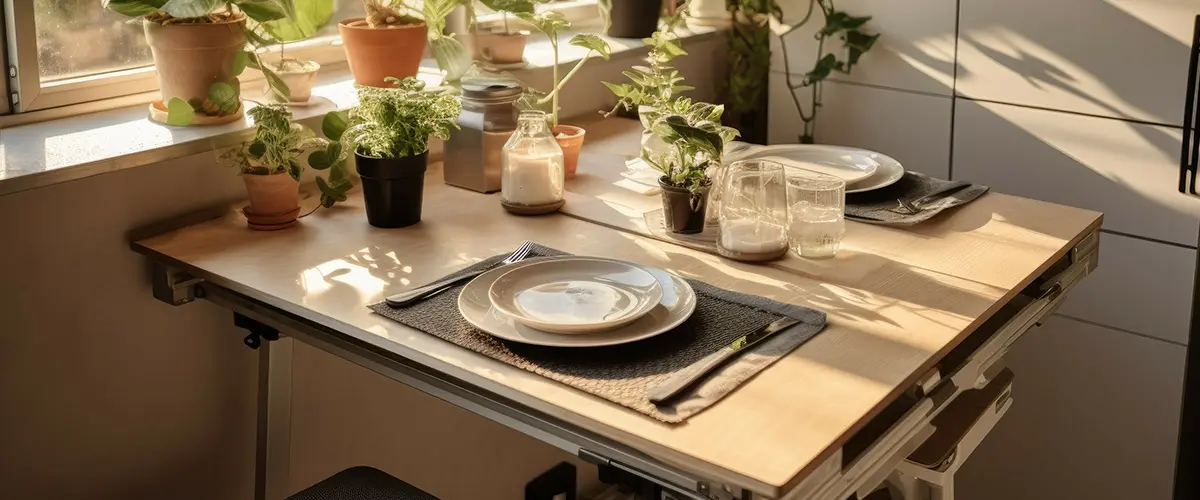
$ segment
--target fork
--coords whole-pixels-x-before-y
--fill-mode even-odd
[[[891,212],[902,215],[915,215],[925,208],[925,205],[933,201],[939,200],[967,187],[970,186],[970,182],[960,181],[956,181],[945,186],[937,190],[910,202],[902,199],[898,199],[898,207],[894,209],[885,209]]]
[[[518,262],[526,258],[532,250],[533,243],[527,240],[523,243],[505,259],[498,264],[457,276],[445,279],[405,292],[387,297],[385,302],[392,307],[405,307],[424,299],[442,292],[463,281],[468,280],[493,269]]]

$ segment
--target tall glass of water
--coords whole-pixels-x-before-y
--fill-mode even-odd
[[[753,262],[760,262],[778,259],[786,256],[789,246],[787,232],[788,221],[784,165],[766,160],[752,159],[737,161],[726,167],[721,177],[721,185],[718,190],[721,194],[717,254],[731,259]]]
[[[838,250],[845,231],[844,213],[846,184],[842,179],[833,176],[797,169],[789,169],[787,176],[788,230],[791,249],[798,255],[807,258],[826,258],[834,256]]]

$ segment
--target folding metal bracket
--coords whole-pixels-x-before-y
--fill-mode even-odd
[[[155,298],[170,305],[177,306],[192,302],[197,298],[203,298],[203,290],[196,285],[203,283],[203,279],[193,277],[186,273],[155,262],[152,272],[152,291]]]
[[[722,485],[714,485],[704,482],[696,481],[694,492],[622,463],[585,449],[580,449],[578,454],[581,459],[597,466],[601,483],[621,485],[631,488],[639,493],[639,498],[645,498],[671,500],[748,500],[752,498],[751,492]]]

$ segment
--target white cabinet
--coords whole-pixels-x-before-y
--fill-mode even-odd
[[[1183,344],[1188,343],[1188,337],[1196,259],[1195,250],[1111,234],[1101,234],[1099,267],[1068,294],[1059,312],[1070,316]]]
[[[1109,230],[1191,246],[1196,246],[1200,215],[1200,198],[1177,192],[1180,130],[1109,119],[958,99],[954,123],[953,177],[988,184],[998,191],[1100,211],[1105,214],[1104,227]]]
[[[1185,351],[1183,347],[1090,325],[1056,316],[1020,339],[1006,359],[1014,373],[1013,406],[957,474],[958,498],[977,500],[1169,500],[1171,495]]]
[[[948,177],[950,142],[951,98],[934,96],[827,81],[823,89],[823,105],[817,118],[817,143],[851,146],[874,150],[893,157],[908,168],[942,178]],[[796,143],[802,129],[802,123],[789,95],[783,75],[772,75],[770,101],[769,127],[771,143]],[[807,94],[801,97],[807,109]]]
[[[975,98],[1181,126],[1188,57],[1195,15],[1200,13],[1200,2],[1190,0],[961,0],[957,63],[957,92]]]
[[[956,10],[956,0],[917,0],[895,1],[863,0],[841,0],[836,3],[837,9],[854,16],[873,16],[865,28],[866,32],[882,34],[877,43],[860,61],[851,74],[835,73],[831,78],[835,80],[866,83],[893,88],[947,95],[953,90]],[[818,8],[807,24],[786,36],[792,73],[802,74],[812,69],[817,57],[817,44],[813,36],[825,22]],[[780,4],[786,22],[798,22],[807,12],[810,0],[781,0]],[[779,72],[784,72],[782,53],[775,38],[772,49],[772,67]],[[845,53],[841,40],[835,38],[827,42],[824,52],[839,51]]]

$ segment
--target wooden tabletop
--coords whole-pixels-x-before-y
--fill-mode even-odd
[[[387,230],[367,226],[360,197],[306,218],[295,228],[278,232],[251,232],[237,213],[137,242],[137,251],[185,266],[193,274],[388,350],[696,473],[775,497],[788,490],[940,358],[1079,240],[1100,225],[1099,213],[993,193],[910,231],[849,223],[843,251],[834,259],[819,261],[790,258],[773,266],[745,265],[642,236],[641,214],[658,206],[658,197],[638,195],[612,186],[622,154],[636,154],[637,122],[616,120],[589,125],[581,176],[568,184],[567,216],[519,217],[503,212],[496,197],[442,185],[440,165],[432,165],[426,180],[423,222],[411,228]],[[681,425],[665,424],[544,378],[466,350],[371,313],[365,305],[493,255],[507,253],[525,239],[573,253],[617,258],[659,267],[737,291],[825,310],[830,320],[825,331],[742,386],[719,403]]]

